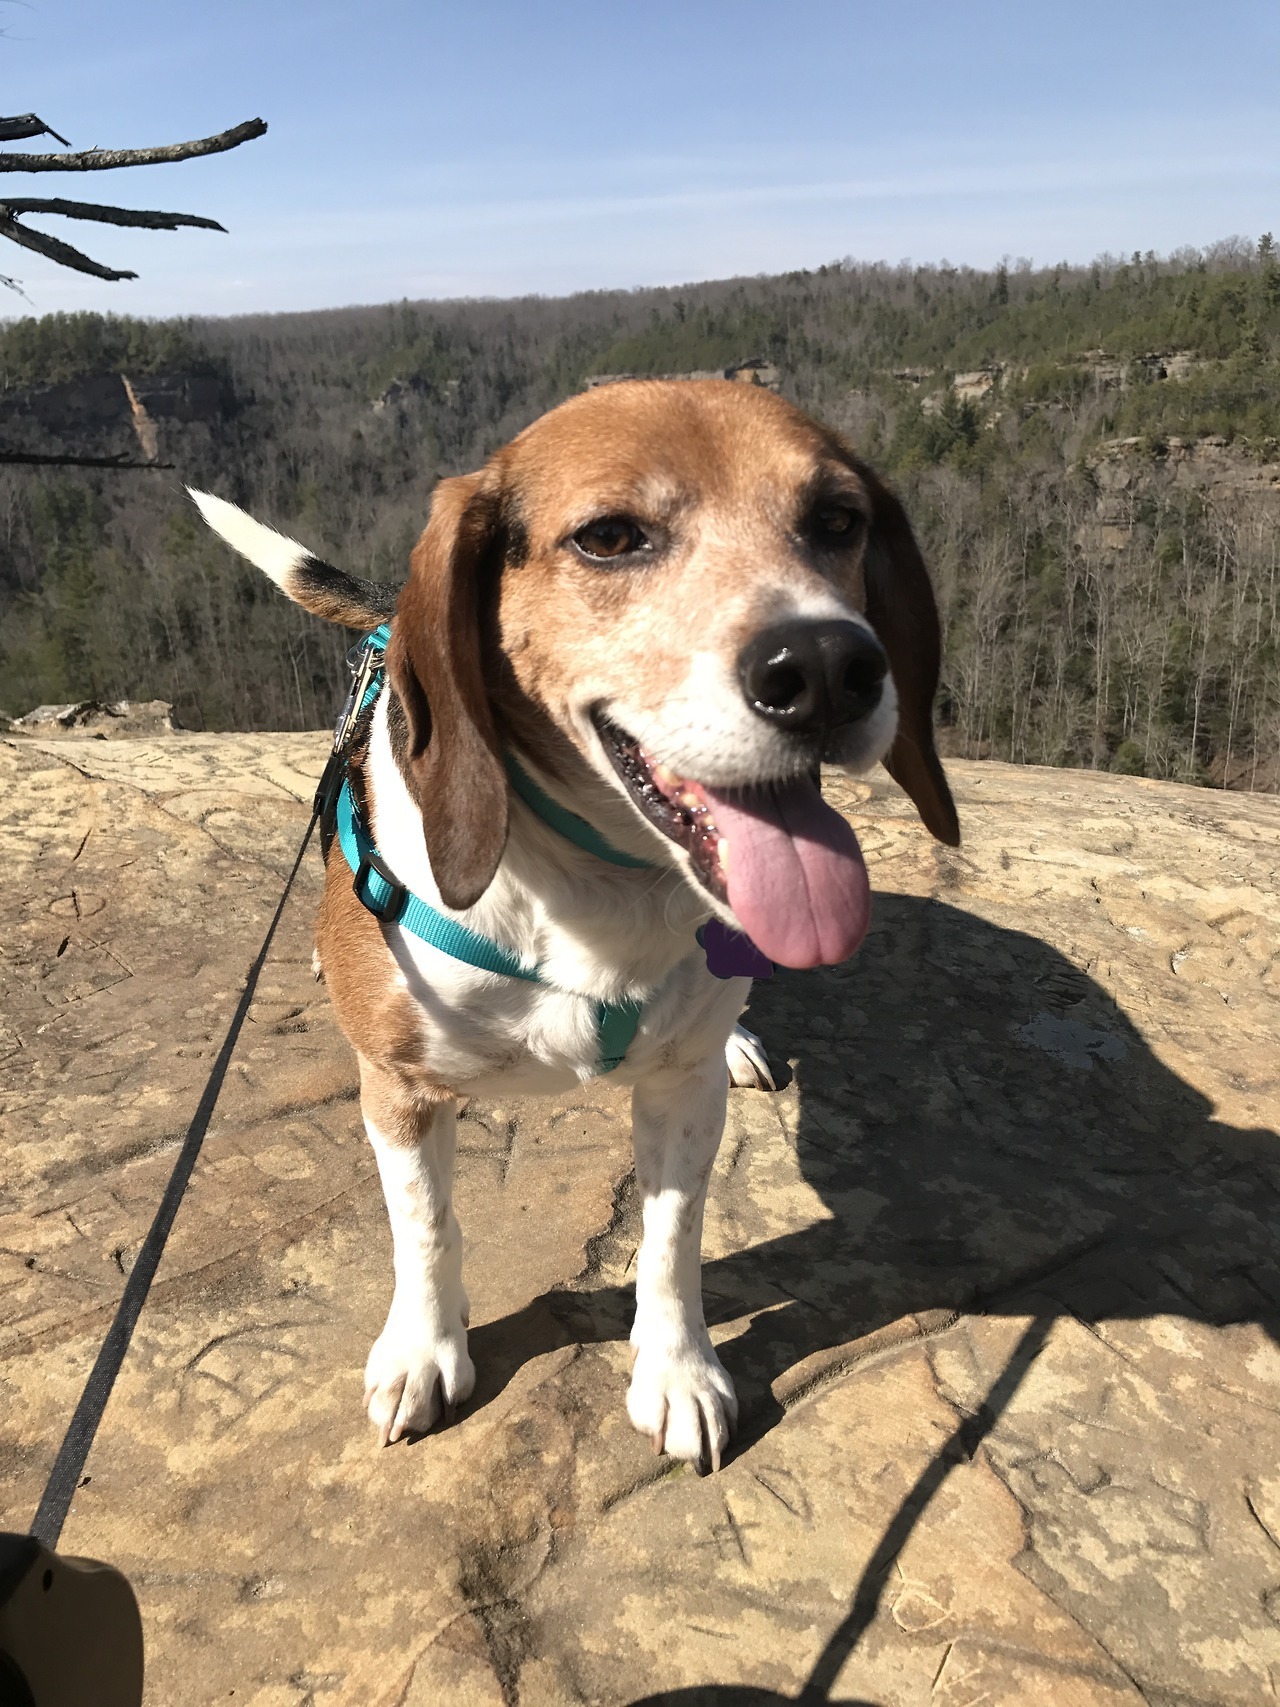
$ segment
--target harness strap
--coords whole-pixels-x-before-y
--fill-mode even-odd
[[[354,875],[354,891],[361,902],[382,924],[394,923],[458,961],[495,974],[547,985],[538,967],[528,965],[500,945],[445,916],[406,889],[383,862],[366,829],[347,776],[347,754],[355,723],[375,702],[382,687],[385,653],[392,630],[385,622],[367,636],[347,656],[354,680],[335,727],[333,748],[314,801],[326,856],[335,828],[344,856]],[[651,862],[616,849],[592,824],[551,798],[509,752],[504,761],[510,786],[532,811],[566,840],[610,864],[633,869],[656,869]],[[747,937],[713,918],[696,933],[706,955],[708,968],[716,978],[772,977],[772,965]],[[599,1040],[598,1072],[606,1074],[621,1064],[638,1028],[643,1004],[628,1001],[597,1005]]]
[[[536,966],[528,966],[502,946],[442,914],[402,886],[386,866],[372,843],[348,779],[344,777],[337,799],[336,812],[337,835],[343,855],[354,874],[353,890],[361,903],[383,924],[395,924],[456,960],[485,971],[551,987]],[[631,1000],[618,1003],[596,1003],[598,1042],[597,1071],[603,1075],[620,1066],[638,1029],[643,1003]]]
[[[655,868],[651,862],[628,854],[616,848],[587,821],[556,802],[527,774],[513,755],[509,753],[504,757],[508,778],[515,793],[545,822],[565,839],[582,849],[609,863],[622,867],[651,870]]]
[[[632,999],[624,1002],[609,1004],[603,1003],[597,1004],[598,1020],[598,1067],[601,1074],[606,1075],[622,1063],[638,1028],[644,1005]]]
[[[451,957],[484,971],[534,982],[542,982],[536,968],[527,966],[503,947],[457,921],[448,918],[400,884],[381,859],[369,835],[355,801],[350,782],[344,779],[337,801],[337,832],[342,851],[355,876],[354,890],[361,903],[382,923],[395,924]]]

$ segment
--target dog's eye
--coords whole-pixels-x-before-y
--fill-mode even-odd
[[[626,517],[610,516],[593,521],[577,531],[572,537],[574,543],[582,553],[592,559],[603,560],[616,559],[646,549],[649,544],[647,537],[636,524]]]
[[[852,544],[858,537],[865,524],[865,519],[861,512],[849,505],[833,503],[820,506],[812,515],[812,532],[819,542],[840,545]]]

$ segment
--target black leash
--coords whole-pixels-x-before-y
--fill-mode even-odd
[[[354,682],[335,729],[333,744],[297,854],[184,1139],[149,1230],[128,1275],[115,1315],[102,1343],[52,1467],[28,1533],[0,1532],[0,1707],[141,1707],[144,1681],[144,1647],[141,1615],[131,1585],[120,1570],[93,1560],[69,1558],[55,1551],[106,1407],[152,1284],[214,1113],[230,1062],[280,921],[318,821],[324,853],[332,837],[334,808],[355,724],[366,707],[361,696],[371,656],[366,645],[349,657]]]
[[[257,955],[249,969],[243,992],[190,1124],[150,1228],[132,1266],[114,1318],[103,1341],[52,1468],[28,1534],[52,1549],[56,1547],[106,1406],[124,1360],[213,1115],[238,1037],[246,1018],[274,936],[319,816],[318,808],[312,814],[278,904]]]
[[[294,864],[245,981],[241,995],[152,1221],[67,1429],[27,1535],[0,1535],[0,1707],[141,1707],[143,1675],[142,1619],[135,1594],[123,1572],[88,1558],[64,1558],[55,1550],[113,1389],[200,1152],[278,925],[324,805],[318,794]]]
[[[28,1534],[0,1533],[0,1707],[141,1707],[144,1675],[143,1629],[136,1597],[124,1573],[111,1566],[54,1552],[102,1418],[207,1133],[235,1047],[278,926],[323,806],[319,792],[293,865],[182,1144],[151,1225],[128,1276],[117,1310],[100,1348],[53,1465]]]

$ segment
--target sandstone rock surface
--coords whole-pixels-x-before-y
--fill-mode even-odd
[[[361,1363],[389,1300],[389,1235],[356,1110],[353,1064],[308,967],[319,855],[309,854],[233,1061],[197,1170],[62,1540],[128,1570],[145,1611],[150,1703],[308,1704],[864,1702],[890,1707],[1254,1705],[1280,1697],[1280,1023],[1280,802],[1079,773],[952,763],[966,844],[954,853],[931,845],[888,780],[832,788],[860,830],[878,896],[873,934],[851,964],[757,986],[749,1018],[791,1078],[779,1094],[734,1092],[705,1233],[708,1317],[744,1403],[735,1456],[706,1481],[654,1459],[624,1419],[630,1274],[637,1242],[624,1094],[604,1081],[561,1103],[472,1105],[460,1126],[460,1193],[480,1388],[453,1429],[379,1453],[360,1411]],[[24,1527],[202,1088],[304,826],[325,737],[176,735],[133,741],[0,739],[0,1478],[7,1527]]]

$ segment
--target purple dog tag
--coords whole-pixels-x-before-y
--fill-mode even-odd
[[[722,979],[744,976],[758,979],[772,977],[774,969],[773,964],[745,934],[730,929],[718,920],[712,919],[697,932],[698,940],[706,954],[708,970],[717,978]]]

